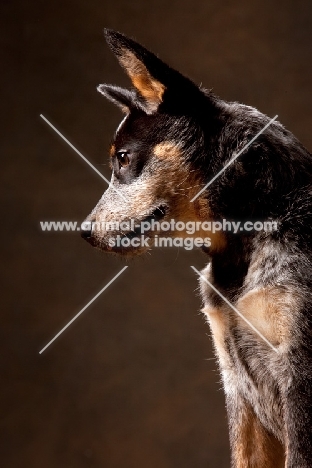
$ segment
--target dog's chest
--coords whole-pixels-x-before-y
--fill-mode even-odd
[[[220,301],[216,306],[215,296],[213,296],[206,282],[201,288],[205,305],[203,309],[210,326],[217,356],[219,361],[225,392],[228,398],[247,402],[254,411],[263,425],[279,439],[283,438],[282,429],[283,425],[282,416],[282,404],[278,388],[278,378],[274,364],[274,351],[267,349],[267,345],[244,323],[240,319],[230,307],[225,304],[220,305]],[[281,333],[270,324],[269,328],[264,330],[267,335]],[[203,272],[206,278],[209,278],[210,271],[208,266]],[[257,299],[257,306],[261,309]],[[273,354],[273,361],[269,362]]]

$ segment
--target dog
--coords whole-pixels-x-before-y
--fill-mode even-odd
[[[112,174],[110,185],[86,221],[91,226],[83,231],[83,237],[92,245],[106,252],[127,256],[142,254],[153,247],[142,238],[142,224],[155,222],[156,229],[148,231],[149,239],[161,238],[160,223],[171,220],[197,223],[199,237],[205,239],[208,233],[201,228],[203,223],[221,220],[275,220],[278,229],[270,231],[216,231],[200,246],[207,258],[208,266],[201,272],[200,287],[204,304],[203,311],[210,325],[226,397],[233,468],[312,468],[312,316],[311,253],[312,217],[311,196],[312,156],[289,131],[254,108],[234,102],[225,102],[210,91],[198,86],[133,40],[115,31],[105,30],[107,43],[132,82],[131,90],[107,84],[98,86],[99,92],[122,109],[124,117],[116,132],[109,152]],[[177,225],[170,225],[170,237],[186,236],[177,229]],[[111,228],[95,229],[94,225],[104,222]],[[126,246],[113,240],[117,237],[126,240]],[[218,177],[207,187],[208,182],[219,173]]]

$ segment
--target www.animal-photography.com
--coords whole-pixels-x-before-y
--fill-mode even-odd
[[[312,250],[311,61],[312,39],[312,7],[309,2],[226,2],[190,0],[167,2],[122,1],[54,2],[12,0],[1,4],[3,57],[2,192],[6,236],[3,240],[2,310],[1,465],[10,468],[84,468],[312,468]]]

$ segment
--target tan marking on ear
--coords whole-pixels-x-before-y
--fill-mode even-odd
[[[294,299],[288,292],[283,292],[277,288],[272,287],[268,287],[250,291],[237,301],[237,308],[244,316],[248,320],[275,346],[287,342],[289,336],[291,323],[291,318],[296,307]],[[242,325],[249,326],[242,321]]]
[[[123,114],[127,115],[131,112],[130,111],[129,107],[128,107],[124,105],[120,104],[119,107],[121,110]]]
[[[156,111],[159,105],[162,101],[164,91],[166,89],[164,85],[154,78],[152,76],[142,62],[130,51],[126,49],[122,49],[122,53],[119,58],[121,64],[125,69],[131,80],[133,85],[146,100],[149,106],[150,112]]]
[[[129,75],[132,81],[134,86],[138,89],[141,95],[148,101],[157,104],[157,107],[162,101],[162,97],[166,87],[156,80],[152,79],[152,78],[149,74],[145,75]]]
[[[240,411],[238,419],[231,421],[231,428],[233,435],[232,439],[233,459],[233,465],[237,468],[285,468],[285,452],[281,443],[270,433],[268,433],[255,414],[251,407],[246,404]]]

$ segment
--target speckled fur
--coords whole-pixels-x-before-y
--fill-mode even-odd
[[[100,85],[99,91],[119,106],[126,115],[116,134],[110,151],[113,171],[111,184],[91,214],[89,220],[121,221],[131,219],[144,220],[160,208],[162,219],[189,220],[278,220],[278,229],[272,233],[254,232],[224,233],[214,238],[210,250],[206,251],[208,264],[202,273],[277,348],[277,354],[202,280],[201,291],[204,305],[203,309],[211,328],[227,401],[233,468],[312,468],[312,312],[311,277],[312,193],[311,189],[312,159],[310,154],[291,133],[276,121],[192,204],[189,200],[269,121],[268,117],[251,107],[236,103],[228,103],[200,88],[135,42],[116,32],[106,31],[107,42],[130,77],[134,87],[131,91],[110,85]],[[94,233],[88,239],[91,244],[105,251],[130,255],[142,253],[145,249],[111,249],[108,245],[109,232]],[[127,150],[130,163],[122,168],[117,160],[120,150]],[[113,190],[114,186],[127,198],[126,202]]]

